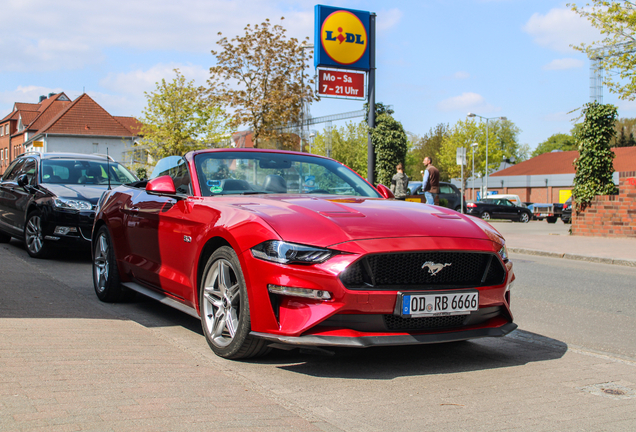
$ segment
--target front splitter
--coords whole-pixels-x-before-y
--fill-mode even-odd
[[[295,337],[285,336],[256,332],[251,332],[250,335],[256,337],[279,343],[298,346],[322,346],[345,347],[362,348],[376,346],[395,346],[452,342],[487,337],[501,337],[506,335],[515,330],[518,326],[514,323],[508,323],[500,327],[490,328],[476,329],[443,333],[387,336],[372,336],[350,337],[326,336],[310,335]]]

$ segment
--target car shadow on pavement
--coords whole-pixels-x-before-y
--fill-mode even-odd
[[[311,354],[303,351],[285,352],[275,350],[268,356],[256,361],[273,365],[291,372],[322,378],[336,378],[390,380],[398,377],[454,373],[510,367],[561,358],[568,350],[568,345],[560,341],[520,330],[518,330],[507,336],[500,338],[487,338],[461,342],[393,347],[381,347],[358,349],[335,349],[332,355]]]

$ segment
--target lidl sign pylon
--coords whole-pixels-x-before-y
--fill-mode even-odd
[[[315,5],[315,67],[324,66],[335,68],[342,68],[368,71],[370,67],[369,54],[369,32],[370,12],[319,5]]]

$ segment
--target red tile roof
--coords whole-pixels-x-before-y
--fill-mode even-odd
[[[14,105],[14,111],[19,110],[33,111],[37,111],[41,104],[16,102]]]
[[[55,116],[48,123],[38,130],[38,133],[43,133],[69,135],[85,135],[108,136],[116,136],[127,137],[136,135],[125,127],[91,98],[87,94],[83,94]]]
[[[575,174],[575,169],[572,162],[580,156],[578,151],[545,153],[490,175],[491,177],[506,176],[537,175],[564,174]],[[621,147],[612,149],[616,155],[613,161],[615,171],[619,172],[632,171],[636,171],[636,147]]]
[[[40,112],[38,117],[31,123],[29,125],[28,129],[31,130],[38,131],[44,127],[47,124],[61,112],[67,108],[71,103],[70,101],[61,101],[55,100],[50,103]]]
[[[133,117],[114,116],[115,119],[130,131],[134,135],[140,135],[142,126],[142,122]]]

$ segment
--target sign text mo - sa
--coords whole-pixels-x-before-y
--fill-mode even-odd
[[[318,68],[318,92],[319,96],[328,97],[358,99],[362,100],[366,98],[365,91],[365,72],[338,70]]]
[[[315,5],[315,67],[321,66],[369,71],[369,28],[370,12],[339,8],[321,5]]]

